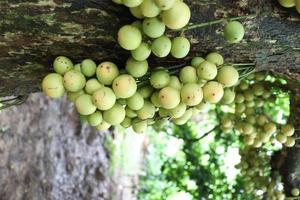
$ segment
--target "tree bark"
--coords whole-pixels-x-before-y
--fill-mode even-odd
[[[113,3],[109,0],[78,0],[61,1],[57,0],[45,1],[30,0],[25,2],[19,1],[4,1],[0,2],[0,56],[0,96],[22,95],[38,91],[42,77],[51,70],[51,64],[56,55],[65,55],[78,62],[85,58],[92,58],[99,62],[108,59],[118,63],[122,68],[129,54],[118,46],[116,39],[116,34],[121,25],[134,21],[127,8]],[[241,1],[225,0],[186,0],[192,11],[192,18],[190,22],[194,24],[210,21],[216,19],[233,17],[252,14],[257,16],[252,19],[242,20],[246,27],[247,32],[244,40],[238,44],[230,44],[225,41],[222,35],[222,25],[214,25],[210,27],[185,31],[185,35],[192,41],[192,49],[187,61],[193,56],[199,54],[203,55],[211,51],[219,50],[225,57],[227,62],[255,62],[258,69],[262,69],[282,71],[293,70],[298,72],[300,67],[300,42],[299,38],[300,28],[300,19],[295,10],[282,8],[274,0],[245,0]],[[186,62],[169,58],[159,60],[154,58],[150,59],[151,67]],[[179,35],[179,32],[167,31],[171,35]]]

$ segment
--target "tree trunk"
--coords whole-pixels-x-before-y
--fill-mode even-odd
[[[21,95],[38,91],[42,77],[51,70],[51,64],[56,55],[65,55],[78,62],[85,58],[92,58],[99,62],[108,59],[118,63],[121,68],[128,57],[128,52],[119,48],[116,39],[116,34],[120,26],[133,21],[127,8],[113,3],[109,0],[77,0],[61,1],[57,0],[47,1],[30,0],[25,2],[15,1],[4,1],[0,2],[0,87],[0,96]],[[217,50],[224,54],[226,61],[239,63],[244,62],[255,62],[258,69],[279,70],[300,70],[300,42],[299,38],[300,28],[300,18],[295,11],[282,8],[274,0],[245,0],[241,1],[223,0],[208,1],[204,0],[186,0],[192,10],[192,16],[191,23],[195,24],[210,21],[216,19],[255,14],[255,18],[242,21],[246,25],[247,33],[245,39],[240,44],[230,44],[225,41],[222,35],[222,25],[215,25],[205,28],[186,31],[185,35],[192,41],[192,50],[187,60],[189,60],[191,56]],[[183,63],[184,61],[167,58],[160,61],[151,58],[152,68],[162,63]],[[169,34],[175,35],[180,33],[169,31]]]
[[[26,95],[40,90],[40,83],[43,76],[52,70],[51,63],[56,56],[63,55],[70,57],[73,61],[78,62],[85,58],[92,58],[98,62],[109,60],[116,62],[121,68],[130,54],[119,47],[116,40],[117,31],[123,25],[134,21],[127,8],[113,3],[109,0],[70,0],[66,1],[54,0],[45,1],[39,0],[17,1],[0,1],[0,97],[14,95]],[[187,62],[195,55],[204,55],[211,51],[219,51],[226,57],[226,61],[235,63],[252,62],[256,64],[257,70],[271,70],[289,77],[292,81],[290,86],[296,94],[299,88],[300,56],[300,17],[295,10],[282,8],[275,0],[185,0],[192,10],[191,25],[211,21],[217,19],[256,14],[254,18],[241,20],[246,28],[246,36],[240,44],[230,44],[225,41],[222,34],[223,25],[218,25],[185,31],[185,36],[191,40],[192,44],[191,54],[184,60],[178,60],[170,58],[160,59],[150,58],[151,67],[162,65],[170,65]],[[293,118],[297,127],[299,127],[300,121],[298,117],[300,112],[293,112]],[[168,34],[174,36],[181,33],[168,30]],[[294,95],[293,102],[299,102],[300,98]],[[295,154],[286,154],[290,156]]]

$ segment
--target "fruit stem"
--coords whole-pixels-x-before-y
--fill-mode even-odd
[[[178,31],[183,31],[183,32],[187,30],[191,30],[193,29],[200,28],[213,25],[216,24],[218,24],[223,23],[227,21],[231,21],[243,19],[251,19],[257,16],[255,15],[257,14],[252,14],[250,15],[242,16],[230,18],[225,18],[211,21],[203,23],[191,25],[190,26],[186,26],[186,27]]]

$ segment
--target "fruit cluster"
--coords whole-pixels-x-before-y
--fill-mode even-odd
[[[300,15],[300,0],[278,0],[279,4],[284,7],[287,8],[297,7],[296,8],[297,11]]]
[[[125,0],[123,1],[117,1],[117,3],[122,3],[129,8],[133,16],[139,19],[131,24],[121,27],[118,33],[118,43],[123,48],[130,51],[133,58],[138,61],[142,61],[147,59],[150,56],[151,52],[156,56],[161,58],[167,56],[171,53],[172,56],[176,58],[184,58],[189,52],[190,48],[190,44],[189,40],[182,36],[177,37],[172,40],[167,36],[165,35],[166,27],[173,30],[177,30],[182,28],[187,25],[190,19],[191,15],[190,9],[184,2],[176,0]]]
[[[146,129],[148,125],[152,124],[159,119],[165,118],[170,119],[177,124],[184,124],[207,103],[211,103],[215,104],[221,101],[228,101],[228,97],[224,96],[224,87],[225,89],[225,95],[229,87],[235,86],[239,79],[239,73],[234,67],[225,65],[223,57],[219,54],[214,52],[207,55],[206,59],[199,57],[193,58],[191,65],[183,67],[177,66],[168,68],[159,68],[149,71],[147,61],[140,62],[129,58],[126,64],[126,72],[121,72],[115,64],[111,62],[102,62],[97,66],[95,62],[89,59],[85,59],[81,63],[74,66],[71,60],[63,56],[57,57],[53,64],[55,72],[47,75],[43,80],[42,86],[43,90],[49,97],[56,98],[63,96],[66,90],[68,93],[68,99],[75,103],[77,110],[82,117],[87,119],[88,123],[100,130],[106,129],[113,125],[121,124],[125,128],[132,126],[133,130],[137,132],[142,132]]]
[[[264,144],[275,139],[279,142],[288,147],[291,147],[295,145],[295,138],[293,137],[295,130],[293,126],[289,124],[282,125],[276,123],[272,121],[271,117],[267,115],[264,111],[264,104],[268,102],[272,102],[275,100],[271,93],[271,89],[268,82],[265,82],[266,74],[262,72],[259,72],[254,74],[249,75],[246,79],[240,82],[236,88],[235,95],[233,102],[231,105],[234,110],[234,114],[225,117],[221,120],[222,128],[224,132],[230,132],[233,128],[238,131],[241,135],[245,143],[246,144],[257,148],[262,146]],[[230,99],[232,100],[232,96]]]
[[[266,199],[283,200],[285,199],[285,195],[283,190],[277,187],[282,184],[279,176],[275,174],[270,174],[272,173],[270,165],[271,156],[265,150],[261,151],[256,151],[258,150],[252,148],[246,147],[240,151],[241,161],[236,167],[241,171],[239,176],[243,177],[243,181],[245,182],[245,188],[241,188],[246,194],[253,195],[257,198],[254,199],[262,199],[263,196]]]

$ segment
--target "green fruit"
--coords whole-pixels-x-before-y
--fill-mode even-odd
[[[154,90],[152,86],[148,85],[143,87],[142,87],[138,89],[138,91],[143,97],[145,99],[149,98],[152,94]]]
[[[91,79],[90,79],[86,82],[85,89],[86,93],[92,95],[94,92],[104,86],[100,83],[99,82],[97,79],[93,78]]]
[[[144,0],[122,0],[122,2],[125,6],[130,7],[135,7],[140,5],[143,1]]]
[[[191,117],[192,117],[193,113],[192,109],[190,109],[186,111],[182,117],[171,120],[176,124],[178,125],[182,125],[186,123],[187,123],[188,119],[189,121]]]
[[[131,25],[137,28],[141,33],[142,35],[142,22],[139,20],[135,20],[137,21],[134,21]]]
[[[206,60],[211,62],[218,66],[222,65],[224,64],[224,60],[223,56],[218,53],[214,52],[211,53],[210,53],[206,56]]]
[[[224,90],[224,94],[221,100],[221,103],[224,104],[228,105],[234,102],[236,95],[235,97],[235,93],[233,89],[229,88],[225,88]]]
[[[255,112],[254,108],[250,107],[246,107],[245,111],[244,111],[246,116],[254,114]]]
[[[203,87],[203,96],[204,100],[210,103],[218,103],[222,98],[224,94],[223,86],[219,82],[213,81],[208,81]]]
[[[138,61],[143,61],[145,60],[150,56],[151,52],[151,48],[149,44],[144,42],[143,41],[137,49],[131,51],[131,54],[134,59]]]
[[[294,0],[278,0],[278,1],[282,7],[289,8],[294,7],[296,4],[295,5],[296,1]]]
[[[254,132],[254,128],[253,125],[252,125],[248,123],[244,123],[243,128],[243,133],[247,135],[252,134]]]
[[[126,63],[126,71],[131,75],[136,78],[138,78],[142,77],[147,73],[148,69],[148,64],[147,60],[141,61],[137,61],[132,58],[129,58]]]
[[[253,101],[254,99],[254,95],[252,91],[250,90],[246,90],[243,94],[244,97],[246,101]]]
[[[281,143],[284,144],[287,140],[287,136],[286,136],[282,134],[277,134],[276,136],[276,140]]]
[[[150,78],[150,82],[153,87],[157,89],[163,88],[163,87],[167,86],[170,80],[170,76],[168,72],[165,70],[157,70],[159,71],[155,71],[151,74]]]
[[[126,113],[126,116],[130,118],[134,118],[137,117],[137,113],[136,112],[132,110],[127,106],[125,109]]]
[[[180,92],[182,102],[189,106],[195,106],[202,102],[203,97],[203,93],[202,89],[198,84],[194,83],[186,83],[182,88]]]
[[[248,101],[245,103],[246,107],[251,107],[251,108],[255,106],[255,102],[253,101]]]
[[[81,63],[77,63],[79,64],[74,65],[74,70],[80,72],[81,72]]]
[[[295,0],[296,4],[296,10],[300,15],[300,0]]]
[[[154,40],[152,44],[151,49],[154,55],[161,58],[164,57],[165,57],[170,53],[171,49],[171,44],[172,46],[171,40],[166,36],[164,35]]]
[[[291,190],[291,194],[296,197],[297,196],[299,196],[300,192],[298,188],[294,188]]]
[[[113,81],[113,86],[112,84],[113,90],[117,98],[128,98],[132,96],[136,93],[137,89],[137,85],[135,79],[131,76],[127,74],[123,74],[119,76]]]
[[[111,108],[115,104],[116,100],[115,94],[114,93],[110,88],[106,87],[102,87],[93,93],[92,100],[94,105],[96,105],[99,110],[107,110]]]
[[[247,90],[249,88],[249,84],[245,81],[244,80],[240,82],[238,86],[241,90]]]
[[[89,115],[87,119],[88,119],[88,123],[92,126],[98,126],[102,121],[102,113],[99,111],[94,112],[93,114]]]
[[[160,13],[160,9],[156,4],[154,0],[144,0],[142,4],[140,6],[141,11],[144,16],[149,18],[158,16]]]
[[[290,125],[291,124],[287,124],[282,126],[281,131],[284,135],[289,136],[290,136],[294,135],[295,131],[295,130],[294,126]]]
[[[201,112],[208,112],[208,111],[210,108],[210,103],[202,101],[200,104],[196,105],[196,108]]]
[[[182,117],[186,111],[187,107],[186,104],[185,104],[181,102],[179,105],[174,108],[169,110],[168,112],[170,117],[173,118],[173,119]]]
[[[125,128],[129,128],[132,124],[132,119],[127,117],[125,117],[125,118],[121,124],[122,127]]]
[[[117,66],[113,63],[111,62],[102,62],[102,63],[98,65],[96,72],[97,78],[99,81],[101,83],[105,85],[111,85],[114,79],[119,75],[119,71]]]
[[[159,109],[158,113],[160,117],[168,117],[169,115],[169,110],[168,110],[164,108],[159,108]]]
[[[132,123],[132,128],[134,132],[138,133],[142,133],[146,132],[147,128],[148,125],[146,120],[134,120],[133,125]]]
[[[103,120],[112,125],[117,125],[121,123],[125,118],[126,114],[125,108],[121,105],[117,103],[114,106],[108,110],[105,110],[103,113]]]
[[[137,7],[130,7],[129,9],[130,11],[133,16],[139,19],[143,19],[144,17],[141,11],[140,6],[135,6]]]
[[[166,109],[172,109],[176,107],[180,102],[180,92],[174,88],[170,87],[166,87],[162,89],[161,89],[159,93],[159,102],[162,107]]]
[[[291,137],[287,137],[287,139],[285,143],[283,144],[287,147],[293,147],[295,144],[295,138]]]
[[[68,58],[64,56],[58,56],[54,61],[53,66],[56,73],[63,75],[67,72],[73,69],[73,65],[72,61]]]
[[[241,41],[243,39],[245,32],[243,25],[240,22],[236,21],[232,21],[227,24],[226,25],[224,29],[224,35],[226,40],[230,43],[237,43]]]
[[[225,128],[231,128],[233,125],[232,121],[228,118],[225,118],[221,119],[222,126]]]
[[[93,60],[89,59],[86,59],[82,61],[81,66],[81,72],[87,77],[91,77],[95,75],[97,66],[95,62]]]
[[[118,41],[121,47],[127,50],[133,50],[137,48],[138,48],[142,41],[142,35],[139,29],[132,25],[125,25],[119,30],[118,35]]]
[[[262,115],[258,115],[256,120],[258,125],[261,126],[263,126],[270,121],[268,119],[265,115],[260,114]]]
[[[178,90],[181,90],[182,86],[182,85],[177,76],[170,76],[170,80],[167,86],[172,87]]]
[[[265,124],[263,128],[264,128],[265,133],[270,134],[274,134],[276,132],[277,128],[276,129],[276,124],[272,123],[269,123]]]
[[[126,99],[117,99],[117,104],[118,102],[121,106],[122,105],[126,106],[127,104],[127,103]]]
[[[160,107],[161,107],[160,103],[159,102],[159,92],[157,91],[153,93],[150,99],[153,105],[159,108]]]
[[[200,79],[208,80],[212,80],[216,77],[218,72],[217,68],[215,64],[208,61],[205,61],[201,63],[197,68],[197,74]]]
[[[172,56],[179,59],[187,56],[190,50],[190,43],[188,39],[184,37],[177,37],[172,40],[171,53]]]
[[[96,111],[96,107],[97,106],[93,105],[92,98],[91,96],[87,94],[83,94],[77,98],[75,102],[76,108],[79,113],[79,114],[84,115],[90,115]]]
[[[69,92],[67,93],[68,97],[68,100],[72,101],[70,102],[75,102],[77,98],[83,94],[85,93],[83,92],[85,91],[81,90],[77,92]]]
[[[65,91],[63,83],[63,77],[60,75],[55,73],[51,73],[44,77],[44,78],[42,82],[42,89],[45,94],[50,97],[54,99],[62,97],[64,95]]]
[[[86,80],[83,74],[79,72],[74,70],[69,70],[71,71],[66,72],[63,79],[65,80],[63,81],[65,89],[71,92],[77,92],[81,90],[85,87],[86,81]]]
[[[187,66],[185,67],[180,70],[179,77],[181,82],[184,83],[196,83],[198,78],[197,77],[197,72],[195,68],[191,66]]]
[[[203,62],[205,61],[205,59],[201,57],[194,57],[191,62],[191,65],[196,68]]]
[[[255,85],[254,83],[252,87],[254,95],[259,96],[263,95],[264,91],[264,88],[262,84],[260,83],[255,83]]]
[[[234,102],[239,103],[243,103],[245,100],[244,94],[243,96],[241,93],[237,93],[235,97]]]
[[[115,3],[118,4],[122,4],[122,0],[111,0]]]
[[[237,70],[232,66],[225,66],[221,68],[220,68],[218,72],[217,79],[220,83],[224,84],[225,87],[231,87],[238,83],[239,78],[239,74]]]
[[[255,75],[255,80],[257,81],[261,81],[265,80],[266,76],[266,73],[264,72],[256,72]]]
[[[108,130],[111,126],[111,125],[106,122],[102,120],[102,122],[97,126],[96,127],[97,130],[102,131]]]
[[[146,119],[150,119],[154,117],[156,110],[155,106],[151,103],[149,101],[145,101],[143,107],[139,110],[137,111],[137,115],[139,119],[145,120]]]
[[[263,107],[264,105],[264,100],[259,98],[257,99],[255,99],[255,106],[258,107]]]
[[[161,10],[167,10],[171,9],[174,5],[176,1],[177,0],[155,0],[155,2]]]
[[[136,93],[131,97],[127,99],[127,104],[130,109],[134,110],[138,110],[142,108],[144,104],[144,100],[143,96],[139,93],[138,92]]]
[[[165,31],[165,26],[163,22],[156,17],[152,17],[154,18],[148,18],[144,19],[143,24],[143,31],[148,37],[153,38],[157,38],[163,35]]]
[[[175,30],[180,29],[187,25],[190,19],[191,15],[190,9],[189,9],[188,5],[183,2],[179,1],[176,1],[172,8],[168,10],[162,12],[162,17],[163,21],[168,28]]]
[[[245,108],[245,104],[241,103],[237,104],[236,103],[235,110],[236,113],[241,113],[245,111],[246,107]]]

